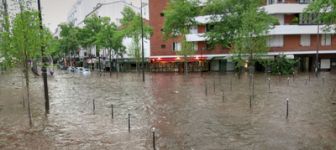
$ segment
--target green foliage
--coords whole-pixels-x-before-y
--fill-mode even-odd
[[[40,26],[39,21],[38,12],[34,11],[24,11],[21,13],[17,14],[13,22],[12,35],[13,33],[12,40],[12,44],[13,48],[10,51],[11,56],[16,59],[17,62],[25,63],[26,59],[26,58],[31,59],[33,59],[39,56],[40,56],[42,42],[40,34],[41,34]]]
[[[253,65],[258,56],[262,55],[268,51],[267,42],[268,37],[264,35],[273,27],[271,26],[277,23],[277,20],[263,11],[259,9],[262,1],[250,0],[213,0],[207,2],[207,6],[204,8],[203,13],[206,14],[218,14],[211,17],[211,22],[214,28],[206,34],[210,44],[214,45],[219,44],[225,47],[231,47],[232,51],[230,52],[236,55],[233,56],[238,56],[237,60],[239,60],[236,64],[241,64],[239,61],[248,56],[249,61],[249,65]]]
[[[196,0],[170,0],[167,7],[164,11],[165,18],[163,30],[164,30],[164,36],[166,39],[169,38],[173,38],[179,36],[183,37],[182,38],[181,45],[181,50],[176,52],[179,55],[181,55],[185,57],[185,61],[187,61],[187,57],[194,54],[196,52],[195,51],[193,47],[193,43],[189,42],[186,41],[186,39],[185,35],[188,34],[189,30],[192,26],[196,25],[195,17],[199,14],[198,5],[198,1]]]
[[[120,30],[119,32],[117,26],[113,23],[109,23],[111,24],[106,24],[96,36],[97,36],[97,41],[96,43],[101,46],[99,47],[105,48],[111,50],[113,50],[116,55],[121,55],[125,53],[125,48],[122,43],[124,36],[124,35]]]
[[[132,38],[135,40],[139,40],[141,39],[142,31],[141,25],[143,20],[140,15],[141,14],[137,14],[129,7],[125,7],[123,11],[122,12],[122,19],[120,20],[122,31],[125,35],[127,37]],[[144,28],[144,38],[148,38],[150,37],[152,33],[152,29],[148,24],[144,23],[143,30]]]
[[[164,37],[166,38],[175,37],[180,35],[182,36],[186,34],[192,26],[196,24],[195,17],[199,14],[198,7],[198,1],[196,0],[170,0],[167,7],[164,11],[165,18],[163,32],[164,30]]]
[[[336,29],[334,26],[331,26],[336,24],[336,0],[313,0],[306,9],[305,12],[306,13],[318,14],[317,21],[322,22],[328,26],[327,30],[328,29],[334,28],[335,31]]]
[[[98,37],[97,35],[109,24],[110,20],[110,18],[106,17],[100,17],[96,15],[92,15],[84,20],[84,22],[85,26],[81,29],[79,33],[79,37],[80,45],[85,48],[90,48],[94,46],[98,47],[97,52],[99,52],[99,48],[100,46],[98,41]]]
[[[142,21],[145,21],[141,18],[140,14],[136,14],[130,7],[125,7],[123,11],[122,12],[122,19],[120,20],[121,26],[120,35],[124,35],[126,37],[132,38],[132,44],[130,48],[131,53],[129,54],[132,55],[135,59],[138,64],[139,63],[141,59],[140,55],[141,47],[140,41],[142,37]],[[150,37],[152,33],[152,29],[148,24],[144,23],[143,24],[144,38],[148,38]]]
[[[298,60],[290,59],[286,58],[286,56],[285,55],[281,55],[274,60],[258,60],[265,68],[270,67],[271,67],[271,73],[274,74],[288,75],[293,73],[294,72],[296,67],[299,62]]]
[[[79,49],[80,44],[79,37],[79,33],[80,29],[79,28],[74,26],[73,24],[69,23],[62,23],[64,24],[60,24],[59,26],[61,30],[60,34],[59,47],[61,52],[68,54],[68,53],[72,53],[77,50]]]

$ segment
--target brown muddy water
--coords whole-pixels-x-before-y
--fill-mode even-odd
[[[56,72],[55,76],[49,78],[51,108],[49,116],[44,116],[44,104],[42,82],[41,77],[31,77],[31,84],[33,127],[29,128],[27,109],[23,107],[22,76],[17,72],[13,71],[0,75],[0,150],[44,150],[48,149],[75,150],[99,150],[103,149],[116,150],[153,150],[153,140],[151,128],[156,127],[156,150],[219,150],[230,149],[265,150],[272,149],[277,150],[318,149],[336,149],[336,73],[321,73],[320,78],[315,78],[312,74],[310,82],[307,74],[296,75],[293,80],[291,76],[288,84],[288,76],[271,76],[271,87],[270,91],[264,74],[255,74],[255,96],[250,106],[250,95],[248,75],[244,74],[240,80],[234,74],[202,73],[190,74],[187,79],[180,74],[168,73],[146,73],[146,83],[141,82],[141,76],[135,73],[120,73],[117,78],[116,73],[109,77],[108,73],[100,77],[96,72],[88,76],[60,71]],[[128,113],[131,117],[131,133],[128,132]],[[286,101],[289,97],[288,119],[286,119]],[[111,107],[112,103],[114,115],[113,120],[111,114]],[[95,111],[93,111],[93,98],[95,102]]]

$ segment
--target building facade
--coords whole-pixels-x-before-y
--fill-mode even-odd
[[[319,56],[319,64],[321,69],[330,70],[336,70],[336,36],[334,35],[335,31],[324,31],[324,26],[313,22],[314,16],[302,14],[310,2],[310,0],[265,0],[263,5],[260,9],[275,17],[279,20],[279,24],[269,31],[268,35],[269,35],[268,45],[270,50],[267,54],[271,59],[281,54],[286,55],[291,58],[300,58],[300,66],[301,70],[313,70],[315,62],[315,56],[318,50]],[[152,66],[154,70],[159,70],[162,68],[172,67],[173,68],[167,71],[178,70],[181,66],[175,63],[179,61],[180,57],[175,54],[180,44],[178,39],[174,39],[164,40],[162,32],[165,17],[163,12],[167,5],[169,0],[149,0],[149,4],[150,24],[153,28],[154,33],[151,39],[151,60],[154,65]],[[195,55],[191,58],[190,67],[196,71],[201,69],[197,67],[202,67],[208,70],[218,71],[223,70],[233,70],[233,63],[222,63],[221,58],[226,58],[230,57],[230,50],[217,46],[211,50],[208,47],[206,39],[204,35],[211,26],[209,26],[209,16],[199,16],[195,18],[198,25],[190,29],[190,34],[186,35],[187,41],[194,43]]]

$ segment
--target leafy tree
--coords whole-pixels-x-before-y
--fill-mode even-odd
[[[14,59],[13,63],[18,64],[22,66],[25,79],[26,87],[27,101],[29,121],[30,126],[32,126],[32,122],[30,106],[30,97],[29,70],[29,66],[28,62],[31,62],[40,55],[40,48],[43,42],[40,38],[41,32],[40,30],[38,12],[30,10],[25,10],[18,14],[17,14],[13,21],[12,34],[13,34],[12,39],[12,44],[13,48],[9,52]]]
[[[141,18],[140,14],[136,14],[130,7],[125,7],[123,11],[122,12],[122,19],[120,20],[121,26],[121,34],[123,34],[126,36],[124,37],[132,38],[133,41],[131,49],[131,55],[135,58],[137,66],[137,68],[140,61],[140,54],[141,46],[140,41],[142,37],[142,21],[144,21],[143,18]],[[143,29],[144,33],[144,38],[148,38],[147,39],[151,36],[152,30],[152,29],[148,24],[144,23]]]
[[[97,42],[101,47],[109,50],[110,69],[110,75],[111,77],[112,65],[112,55],[114,55],[115,55],[117,59],[118,55],[122,54],[126,51],[123,50],[125,49],[123,45],[122,46],[123,35],[118,31],[117,27],[114,23],[110,23],[103,27],[101,31],[97,34]],[[119,71],[119,70],[117,66],[117,71]],[[112,53],[113,50],[113,54]],[[118,66],[118,64],[116,65]]]
[[[317,17],[317,21],[322,22],[323,22],[323,24],[327,25],[327,28],[325,29],[330,29],[334,28],[335,31],[336,29],[336,27],[331,25],[335,25],[336,23],[336,1],[334,0],[312,0],[305,12],[306,13],[318,14]]]
[[[182,40],[181,45],[181,50],[177,52],[178,55],[182,55],[184,58],[184,70],[186,76],[188,73],[188,57],[194,54],[196,52],[193,48],[193,44],[189,42],[186,41],[185,35],[188,34],[190,28],[196,24],[195,18],[199,13],[198,5],[198,1],[196,0],[170,0],[167,7],[164,12],[165,16],[164,26],[163,31],[164,29],[164,36],[166,39],[169,38],[175,38],[180,36]]]
[[[6,0],[2,0],[3,10],[2,8],[1,13],[3,17],[1,21],[1,22],[3,29],[1,33],[0,34],[0,65],[2,62],[2,65],[6,66],[12,64],[10,63],[12,58],[8,53],[11,48],[11,37],[10,24],[11,26],[9,19],[8,6]]]
[[[99,62],[99,70],[101,71],[100,47],[98,39],[98,34],[109,24],[110,20],[110,18],[106,17],[100,17],[96,15],[92,15],[84,20],[84,22],[85,26],[80,30],[80,43],[82,47],[86,48],[90,48],[90,49],[95,46],[96,50],[96,55],[98,56]]]
[[[239,56],[245,55],[249,54],[249,66],[253,65],[254,55],[266,52],[268,50],[267,45],[267,38],[265,35],[272,26],[277,22],[276,19],[269,15],[264,11],[259,9],[261,5],[261,1],[255,0],[213,0],[208,2],[203,12],[206,14],[216,14],[211,17],[211,24],[213,25],[213,29],[206,34],[208,39],[211,44],[219,44],[225,47],[231,48],[233,53]]]
[[[73,24],[69,23],[62,23],[64,24],[60,24],[59,26],[61,30],[60,34],[59,47],[63,53],[70,55],[70,62],[71,60],[71,56],[75,54],[75,52],[79,49],[80,43],[78,38],[79,34],[79,28],[74,26]]]

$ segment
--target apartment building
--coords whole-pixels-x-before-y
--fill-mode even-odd
[[[310,0],[265,0],[264,5],[259,8],[262,9],[279,20],[279,24],[269,31],[268,35],[269,35],[268,45],[270,49],[267,55],[271,59],[281,54],[286,55],[290,58],[300,58],[301,70],[313,70],[315,62],[316,53],[318,52],[319,56],[319,64],[321,69],[326,70],[336,70],[336,36],[334,35],[335,31],[325,31],[324,29],[325,25],[314,22],[314,14],[303,14],[304,10],[310,2]],[[181,68],[180,57],[176,55],[176,50],[179,50],[180,44],[178,39],[163,40],[162,30],[165,17],[163,12],[167,5],[169,0],[149,0],[149,5],[150,23],[154,30],[154,33],[151,39],[151,57],[152,67],[154,71],[175,71]],[[229,63],[230,51],[229,49],[224,49],[218,46],[210,50],[204,35],[212,27],[208,24],[209,20],[209,16],[199,16],[195,18],[198,23],[198,25],[190,29],[190,34],[186,35],[187,41],[194,43],[195,54],[190,60],[189,65],[192,71],[209,70],[218,71],[229,70],[233,70],[233,64]]]

